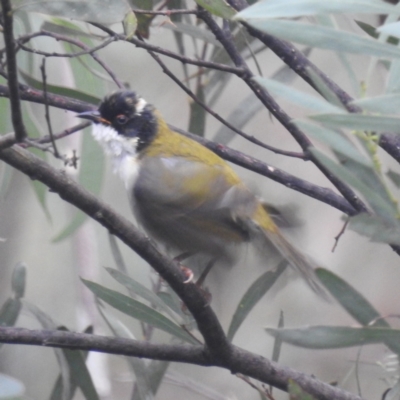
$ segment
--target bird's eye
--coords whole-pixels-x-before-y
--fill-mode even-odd
[[[128,119],[126,115],[122,114],[121,114],[116,117],[117,124],[118,123],[120,125],[124,125],[127,121]]]

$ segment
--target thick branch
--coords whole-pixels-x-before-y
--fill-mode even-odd
[[[31,330],[9,327],[0,327],[0,342],[5,343],[46,346],[51,347],[75,349],[103,352],[105,353],[187,363],[203,366],[217,366],[228,369],[233,373],[240,373],[286,391],[289,380],[293,380],[306,391],[320,400],[361,400],[361,398],[336,387],[327,384],[307,375],[286,367],[282,367],[260,356],[234,346],[232,346],[232,352],[229,358],[212,358],[202,346],[188,345],[182,345],[154,344],[146,342],[120,338],[115,338],[79,333],[60,331],[38,330]]]
[[[194,283],[184,283],[186,278],[176,263],[172,261],[158,251],[149,239],[136,229],[133,224],[121,216],[117,215],[112,209],[82,187],[64,173],[56,170],[34,155],[19,146],[15,145],[0,152],[0,159],[29,176],[32,179],[38,180],[46,185],[63,199],[77,207],[106,228],[113,234],[118,237],[139,255],[149,263],[172,288],[184,302],[196,321],[199,329],[211,353],[215,356],[227,356],[230,352],[230,345],[226,338],[218,320],[199,288]]]
[[[15,42],[13,32],[13,18],[10,0],[1,0],[1,3],[4,23],[3,24],[4,32],[3,33],[5,44],[7,60],[8,86],[9,87],[11,112],[11,118],[17,141],[22,142],[27,136],[24,124],[23,123],[21,107],[19,99],[18,80],[15,46]]]

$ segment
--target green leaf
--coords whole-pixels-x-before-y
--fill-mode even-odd
[[[315,398],[311,395],[302,389],[294,380],[290,379],[289,378],[288,385],[288,392],[290,400],[315,400]]]
[[[338,97],[336,93],[328,85],[314,69],[309,66],[306,68],[307,74],[313,83],[316,88],[317,92],[327,101],[340,109],[342,113],[346,110],[342,102]],[[339,52],[341,55],[345,53]]]
[[[199,343],[195,340],[181,328],[177,325],[158,312],[143,304],[129,297],[115,291],[106,288],[93,282],[82,279],[82,281],[97,297],[118,310],[134,318],[151,325],[159,329],[169,333],[185,341],[194,344]]]
[[[352,101],[352,105],[353,104],[371,112],[387,114],[398,114],[400,107],[400,93],[391,93],[389,94],[383,95],[370,98],[364,98]]]
[[[386,174],[391,181],[396,185],[396,187],[400,188],[400,174],[390,169],[389,169],[387,173]]]
[[[139,296],[151,303],[153,307],[159,308],[160,310],[165,312],[178,323],[182,323],[181,319],[173,312],[171,310],[157,295],[140,283],[127,275],[115,269],[109,268],[105,268],[110,275],[118,282],[138,296]]]
[[[137,18],[135,14],[131,9],[125,16],[123,22],[124,32],[128,41],[135,33],[138,25],[138,21]]]
[[[18,398],[25,398],[25,388],[24,383],[20,381],[11,376],[0,373],[0,400],[14,400]]]
[[[77,385],[81,390],[86,400],[98,400],[100,399],[95,388],[91,377],[86,365],[85,361],[85,357],[82,351],[76,350],[62,349],[64,355],[69,367],[70,375],[71,380],[73,385]]]
[[[355,189],[360,192],[376,213],[377,214],[390,219],[397,217],[397,210],[393,203],[387,201],[387,199],[382,197],[381,193],[377,192],[360,180],[354,172],[341,165],[336,164],[335,162],[315,148],[310,148],[310,150],[317,159],[334,174]],[[370,173],[374,174],[375,173],[372,169]]]
[[[318,277],[325,287],[331,294],[341,305],[356,321],[365,326],[369,324],[373,321],[377,320],[374,326],[385,327],[390,327],[384,320],[380,319],[380,315],[378,312],[362,295],[346,282],[329,270],[322,268],[317,268],[315,271]]]
[[[65,24],[66,21],[57,18],[53,18],[50,20],[45,20],[41,26],[41,29],[47,31],[64,35],[70,36],[87,37],[96,39],[96,36],[95,34],[85,32],[79,27],[75,24],[69,23],[70,27]]]
[[[275,270],[266,272],[257,279],[248,289],[240,301],[234,313],[228,331],[227,338],[231,341],[239,328],[246,318],[247,316],[254,307],[273,285],[286,268],[287,266],[287,261],[282,261]]]
[[[339,152],[346,157],[368,167],[373,167],[372,161],[363,155],[346,136],[339,132],[325,128],[307,121],[301,120],[294,120],[293,123],[308,134],[327,145],[332,149]]]
[[[25,292],[26,284],[26,279],[27,267],[25,263],[21,262],[19,262],[14,267],[11,279],[11,286],[14,293],[15,298],[18,299],[23,297]]]
[[[60,95],[69,97],[89,103],[95,105],[99,104],[101,98],[92,95],[83,91],[57,85],[54,85],[47,83],[46,87],[48,92]],[[31,86],[36,89],[43,90],[43,83],[31,75],[27,73],[20,69],[19,68],[19,72],[27,84]]]
[[[282,341],[300,347],[312,349],[331,349],[358,346],[370,344],[383,343],[387,341],[400,341],[400,330],[385,328],[360,328],[344,327],[314,326],[314,327],[294,329],[277,329],[267,328],[266,332],[275,337],[279,336]]]
[[[195,0],[198,5],[202,7],[208,11],[212,14],[225,19],[230,19],[236,14],[237,14],[236,10],[232,7],[224,0]]]
[[[282,344],[282,340],[278,337],[276,337],[274,343],[272,357],[272,361],[277,362],[278,362],[281,350]],[[278,328],[283,328],[284,326],[284,315],[282,310],[280,313],[280,315],[278,324]]]
[[[63,393],[63,378],[61,374],[60,373],[58,377],[56,380],[51,394],[49,399],[52,400],[57,400],[62,399]],[[70,376],[70,396],[72,400],[74,396],[78,387],[78,383],[74,381],[74,376]],[[90,326],[89,327],[85,329],[84,333],[93,334],[93,328],[94,327]],[[81,352],[86,362],[89,353],[90,352],[81,350]]]
[[[149,369],[147,366],[145,361],[135,357],[125,357],[136,378],[135,386],[136,384],[135,397],[139,400],[151,400],[154,398],[153,394],[152,387],[149,381]],[[106,311],[100,302],[98,302],[98,310],[113,333],[116,337],[132,339],[135,339],[129,329],[119,320],[112,315],[106,312]]]
[[[334,13],[347,13],[370,14],[388,14],[392,13],[399,14],[399,11],[393,5],[374,0],[358,0],[354,2],[346,0],[332,0],[328,1],[312,0],[265,0],[259,2],[252,6],[245,9],[238,14],[234,19],[263,18],[290,18],[310,15]]]
[[[395,133],[400,133],[400,118],[384,116],[377,116],[357,114],[321,114],[310,116],[312,119],[334,128],[347,128],[357,130],[361,130],[381,132],[389,131]]]
[[[377,57],[388,58],[400,58],[400,49],[394,46],[348,32],[296,21],[280,20],[242,19],[255,28],[267,33],[286,40],[304,44],[313,47],[355,54],[363,54]]]
[[[397,219],[392,219],[382,218],[378,216],[363,213],[350,218],[349,223],[350,229],[362,235],[370,238],[374,242],[400,245],[400,221]]]
[[[53,350],[57,360],[60,370],[61,377],[62,383],[62,395],[59,397],[62,399],[69,399],[72,391],[69,366],[64,354],[62,350],[58,348],[54,348]],[[50,316],[40,309],[40,308],[26,300],[23,301],[24,310],[28,312],[33,315],[44,329],[53,330],[57,329],[57,325]]]
[[[43,1],[27,0],[15,0],[13,4],[16,11],[33,12],[54,16],[73,19],[83,21],[97,22],[103,24],[111,24],[121,22],[129,9],[127,2],[123,0],[94,0],[86,1],[78,0],[74,1],[70,0],[66,1],[42,0]]]
[[[0,310],[0,326],[14,326],[16,321],[18,318],[22,305],[20,300],[18,299],[10,298],[6,300],[6,301],[2,306]]]
[[[340,108],[335,106],[328,102],[324,99],[313,96],[295,89],[291,86],[286,85],[274,80],[268,78],[260,77],[255,77],[254,80],[269,91],[271,95],[283,98],[288,101],[301,107],[310,109],[317,112],[330,113],[338,113],[342,114],[344,111]]]

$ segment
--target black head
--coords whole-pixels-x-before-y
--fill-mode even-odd
[[[138,150],[142,149],[153,139],[157,132],[157,120],[154,113],[154,107],[141,98],[137,96],[135,92],[127,90],[120,90],[106,96],[100,104],[98,110],[81,113],[78,117],[88,119],[94,122],[113,127],[120,135],[133,138],[135,137],[139,138]]]

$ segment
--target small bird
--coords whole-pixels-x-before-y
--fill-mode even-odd
[[[313,290],[324,297],[324,291],[314,271],[315,264],[285,239],[257,197],[247,188],[227,162],[201,144],[170,129],[156,109],[133,91],[121,90],[106,96],[99,106],[98,110],[83,112],[78,117],[88,119],[93,122],[92,134],[112,160],[114,170],[124,182],[136,219],[151,237],[187,255],[202,254],[209,256],[213,259],[224,258],[228,259],[231,249],[242,243],[249,242],[261,244],[261,248],[268,248],[267,244],[271,243],[288,262],[306,281]]]

